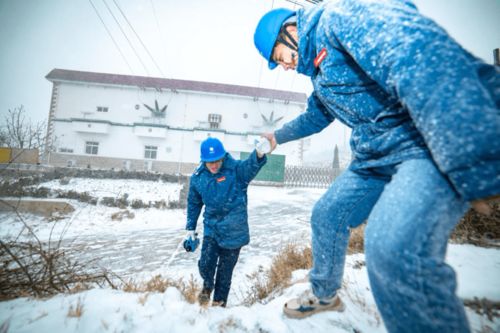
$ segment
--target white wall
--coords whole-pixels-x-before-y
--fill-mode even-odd
[[[157,160],[164,161],[195,163],[199,162],[199,145],[208,135],[220,138],[228,151],[239,157],[239,152],[249,152],[253,150],[252,139],[253,135],[274,129],[264,126],[261,114],[268,118],[273,114],[273,119],[284,118],[276,124],[279,126],[295,117],[304,110],[305,105],[280,101],[271,102],[266,99],[255,100],[251,97],[179,91],[175,93],[170,91],[159,92],[153,89],[141,89],[133,87],[119,87],[99,85],[79,84],[65,82],[59,83],[54,125],[55,144],[58,152],[60,148],[73,149],[74,154],[85,155],[85,141],[99,142],[98,156],[126,159],[144,159],[144,146],[158,146]],[[278,148],[275,153],[287,155],[287,164],[302,164],[299,148],[300,142],[295,142]],[[199,130],[199,126],[207,128],[208,113],[217,113],[223,117],[219,130]],[[155,118],[143,104],[153,107],[157,99],[160,108],[168,104],[165,118]],[[108,107],[108,112],[97,112],[97,106]],[[147,126],[154,123],[159,126]]]

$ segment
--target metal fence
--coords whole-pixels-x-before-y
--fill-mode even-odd
[[[325,167],[314,167],[292,166],[285,166],[285,176],[284,185],[294,187],[302,187],[325,188],[329,187],[333,181],[341,172],[341,170],[337,168]]]

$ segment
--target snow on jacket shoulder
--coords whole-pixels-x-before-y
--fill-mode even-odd
[[[266,162],[267,156],[259,159],[255,151],[245,160],[234,160],[230,154],[226,154],[221,168],[217,174],[212,174],[202,163],[192,175],[189,188],[187,210],[187,230],[195,230],[202,207],[206,206],[203,216],[204,230],[204,235],[214,238],[221,247],[231,249],[240,247],[249,243],[249,233],[247,207],[247,188],[249,184]]]
[[[276,132],[277,143],[282,143],[303,137],[319,131],[335,118],[352,128],[351,145],[355,158],[350,168],[360,169],[397,163],[408,159],[432,156],[439,168],[450,180],[456,190],[468,201],[500,193],[500,95],[500,70],[479,60],[468,53],[431,20],[419,14],[414,5],[408,1],[338,0],[308,9],[301,9],[298,14],[299,56],[298,72],[311,76],[314,88],[313,103],[309,103],[308,111]],[[313,60],[323,48],[328,54],[316,69],[313,64]],[[314,124],[303,120],[307,117],[317,119]]]

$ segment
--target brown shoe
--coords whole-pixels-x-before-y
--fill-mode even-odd
[[[293,299],[285,303],[283,310],[285,315],[290,318],[304,318],[317,313],[325,311],[336,311],[340,312],[344,311],[345,307],[339,296],[337,295],[329,299],[320,299],[313,295],[311,291],[308,290],[298,298]]]
[[[223,301],[213,301],[212,304],[213,307],[224,307],[224,308],[226,307],[226,303]]]
[[[208,289],[202,289],[202,290],[198,296],[198,300],[200,305],[205,306],[203,305],[207,305],[210,300],[210,297],[212,290]]]

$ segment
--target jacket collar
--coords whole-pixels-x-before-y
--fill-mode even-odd
[[[324,10],[324,5],[318,5],[311,8],[298,10],[297,21],[299,52],[299,62],[297,68],[297,72],[308,76],[313,76],[316,70],[314,66],[314,60],[317,55],[316,48],[316,31],[319,20]]]
[[[221,168],[220,168],[218,173],[220,173],[225,169],[234,169],[236,166],[236,162],[232,156],[228,153],[226,153]],[[202,171],[206,172],[211,175],[213,174],[209,171],[204,162],[201,162],[202,167]]]

